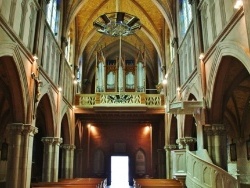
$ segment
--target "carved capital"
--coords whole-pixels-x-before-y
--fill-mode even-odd
[[[54,145],[58,145],[59,146],[63,141],[63,139],[58,137],[55,137],[53,143]]]
[[[213,125],[208,125],[204,126],[204,130],[208,136],[213,136],[217,135],[221,136],[225,134],[226,132],[225,126],[222,124],[211,124]]]
[[[23,128],[24,128],[22,123],[11,123],[13,124],[8,124],[7,129],[10,133],[11,134],[22,134]]]
[[[43,145],[49,145],[53,144],[54,140],[54,137],[42,137],[41,141],[45,144]]]
[[[67,150],[71,150],[72,145],[68,144],[64,144],[60,146],[62,149]]]
[[[177,143],[183,145],[185,148],[186,145],[190,145],[191,143],[195,143],[197,141],[196,138],[189,137],[185,137],[183,138],[177,139]]]
[[[163,148],[167,151],[169,151],[173,150],[178,149],[178,145],[167,145]]]
[[[22,133],[26,135],[28,134],[35,135],[37,132],[38,134],[38,128],[28,124],[24,125],[23,124],[23,129]]]

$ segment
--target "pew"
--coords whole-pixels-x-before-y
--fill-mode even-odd
[[[182,188],[184,187],[182,183],[180,181],[173,179],[134,179],[134,187],[139,188],[164,188],[162,187],[171,188]]]
[[[78,178],[74,179],[61,179],[57,182],[45,182],[33,183],[31,184],[31,188],[39,188],[58,187],[56,188],[63,187],[72,188],[76,187],[89,188],[105,188],[107,185],[107,180],[102,178]]]

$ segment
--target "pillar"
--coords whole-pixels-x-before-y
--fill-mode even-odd
[[[212,160],[214,164],[224,169],[226,169],[227,163],[226,165],[227,160],[226,143],[226,133],[225,126],[222,124],[213,124],[205,127],[205,130],[207,134],[208,142],[208,151]]]
[[[166,145],[164,148],[166,152],[166,177],[167,179],[171,179],[173,178],[172,173],[172,167],[171,154],[171,150],[178,149],[178,146],[176,145]]]
[[[61,176],[62,178],[66,178],[68,179],[73,178],[73,168],[74,150],[75,146],[68,144],[64,144],[61,146],[62,150],[62,157]]]
[[[27,125],[20,123],[12,123],[14,124],[9,124],[7,128],[9,136],[8,137],[9,144],[8,155],[7,171],[6,180],[6,187],[17,188],[24,188],[29,187],[30,183],[31,175],[32,150],[33,146],[33,139],[34,135],[37,131],[37,128],[31,125]]]
[[[77,148],[75,151],[74,162],[76,167],[77,167],[79,168],[74,168],[75,177],[82,177],[83,175],[82,168],[83,170],[82,164],[83,160],[82,162],[83,156],[83,149],[81,148]]]
[[[42,181],[45,182],[51,182],[53,180],[52,177],[52,160],[55,160],[52,158],[53,150],[53,146],[54,138],[52,137],[44,137],[43,136],[42,141],[44,144],[43,160],[43,164]]]
[[[166,166],[165,161],[166,157],[165,159],[165,153],[163,149],[158,149],[157,152],[158,156],[158,160],[157,171],[158,178],[164,178],[165,176],[165,170],[164,166]]]
[[[70,152],[70,173],[69,177],[72,178],[73,178],[73,173],[74,175],[73,171],[74,173],[73,169],[74,171],[74,152],[76,147],[73,145],[71,145]]]
[[[53,143],[53,153],[54,157],[53,158],[54,160],[52,162],[52,182],[57,182],[58,180],[59,163],[59,147],[62,142],[62,138],[54,138]]]
[[[204,129],[205,132],[207,137],[207,149],[210,157],[212,158],[212,135],[213,137],[212,127],[210,126],[205,126]]]
[[[31,177],[32,161],[32,153],[33,147],[34,133],[35,135],[38,131],[39,130],[35,127],[31,125],[23,125],[22,137],[22,145],[21,143],[22,151],[22,155],[23,157],[21,163],[21,175],[20,173],[21,179],[21,186],[19,187],[25,187],[25,188],[29,186],[31,181]]]

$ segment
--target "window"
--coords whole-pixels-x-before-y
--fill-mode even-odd
[[[179,22],[180,30],[179,28],[180,36],[182,39],[185,34],[189,26],[192,19],[192,13],[191,6],[188,2],[188,0],[180,0],[179,3]]]
[[[55,36],[57,36],[59,28],[60,14],[60,0],[50,0],[48,4],[47,3],[47,8],[46,19],[48,23],[49,24],[51,29]]]

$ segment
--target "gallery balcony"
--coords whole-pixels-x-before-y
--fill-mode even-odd
[[[165,110],[164,105],[165,107],[164,95],[160,94],[147,94],[139,92],[104,92],[106,93],[86,94],[76,94],[75,101],[75,107],[79,109],[93,109],[96,111],[118,111],[116,110],[123,111],[143,111],[155,109],[155,110],[165,112]]]

